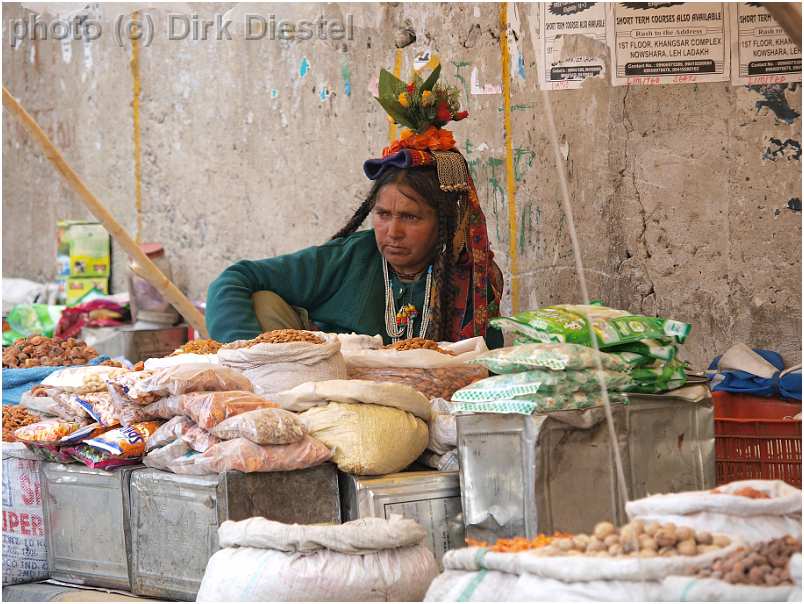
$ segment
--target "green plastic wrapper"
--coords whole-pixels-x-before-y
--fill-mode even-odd
[[[12,331],[3,332],[3,345],[10,345],[19,338],[37,335],[42,335],[48,337],[52,337],[65,306],[51,306],[43,304],[22,304],[12,307],[6,319]]]
[[[557,371],[537,370],[494,376],[480,380],[455,392],[452,397],[452,402],[484,402],[509,399],[520,400],[540,400],[545,397],[565,398],[577,393],[586,393],[599,394],[600,387],[595,370],[573,370]],[[626,373],[604,370],[604,381],[607,390],[621,391],[631,383],[631,377]]]
[[[453,403],[450,414],[485,413],[516,414],[530,415],[534,413],[544,413],[556,411],[579,410],[603,406],[603,397],[599,394],[592,394],[580,392],[559,396],[535,395],[527,400],[513,399],[492,401],[458,402]],[[617,393],[609,393],[609,400],[610,404],[628,404],[628,399],[625,394]]]
[[[467,363],[481,365],[497,374],[507,374],[539,369],[548,369],[558,371],[596,368],[596,356],[600,357],[602,368],[614,371],[626,371],[633,365],[620,357],[601,352],[597,353],[591,348],[577,344],[559,343],[524,343],[519,345],[493,350]]]
[[[628,392],[653,394],[665,392],[684,386],[687,382],[685,364],[677,359],[667,363],[657,362],[653,367],[644,367],[632,369],[630,373],[633,382],[624,389]]]
[[[592,336],[597,339],[598,347],[603,349],[648,339],[667,340],[677,343],[683,343],[691,331],[691,325],[674,320],[637,315],[624,311],[596,305],[555,305],[531,311],[526,311],[510,317],[497,317],[490,321],[492,326],[544,343],[574,343],[586,346],[593,346]]]

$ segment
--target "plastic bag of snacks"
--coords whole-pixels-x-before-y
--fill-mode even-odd
[[[524,372],[494,376],[481,380],[454,393],[452,401],[459,402],[489,401],[515,399],[529,400],[533,397],[541,398],[545,396],[566,396],[576,392],[598,393],[600,389],[596,370],[574,370],[556,371],[535,369]],[[605,388],[610,391],[621,390],[632,382],[627,373],[603,370]]]
[[[604,353],[598,353],[592,348],[572,343],[529,343],[486,352],[483,356],[469,361],[470,364],[481,365],[496,374],[506,374],[524,372],[536,369],[547,369],[556,371],[593,369],[597,367],[596,356],[600,359],[603,369],[620,372],[627,371],[630,366],[620,356]]]
[[[243,413],[263,408],[277,408],[277,404],[267,400],[260,396],[251,392],[241,391],[223,391],[219,392],[198,392],[181,395],[182,400],[176,404],[181,406],[183,414],[191,418],[197,424],[204,429],[209,430],[225,419]]]
[[[85,408],[81,406],[71,393],[58,393],[53,396],[55,404],[52,408],[53,414],[62,419],[69,421],[76,421],[78,422],[89,421],[89,416]]]
[[[123,466],[139,464],[139,458],[128,458],[85,444],[80,444],[72,447],[66,447],[62,450],[75,460],[91,468],[107,470]]]
[[[156,401],[161,396],[150,391],[146,387],[153,373],[152,371],[132,371],[113,377],[107,378],[107,387],[112,397],[113,402],[119,406],[130,404],[143,405],[147,405]]]
[[[151,417],[166,419],[170,419],[174,417],[183,415],[184,411],[184,407],[185,395],[177,395],[163,398],[144,407],[144,412]],[[252,393],[244,393],[249,395]]]
[[[556,395],[549,395],[533,394],[521,399],[504,399],[489,401],[454,402],[452,408],[452,414],[477,413],[514,413],[528,415],[555,411],[587,409],[592,407],[603,406],[602,394],[596,393],[573,392],[568,394]],[[625,394],[615,393],[609,393],[608,397],[611,404],[628,404],[628,399]]]
[[[640,341],[614,346],[607,348],[608,352],[618,354],[635,366],[642,366],[654,363],[656,361],[671,361],[676,358],[677,350],[677,344],[671,339],[645,339]]]
[[[177,430],[179,438],[185,442],[195,451],[202,453],[206,451],[213,446],[221,442],[221,440],[198,426],[191,422],[188,424],[184,424]]]
[[[263,408],[237,415],[224,420],[215,426],[212,430],[212,434],[220,439],[227,440],[243,437],[257,444],[264,445],[272,445],[289,444],[301,440],[306,433],[305,427],[295,414],[281,409]]]
[[[193,392],[232,391],[253,391],[253,386],[251,382],[244,374],[237,370],[229,368],[205,363],[195,364],[189,363],[161,369],[154,371],[143,387],[147,391],[161,396],[176,395]]]
[[[66,451],[69,447],[64,447],[48,444],[41,444],[25,443],[28,448],[39,460],[56,463],[75,463],[73,457]]]
[[[107,389],[106,380],[111,377],[120,376],[128,372],[127,370],[109,366],[97,365],[98,366],[70,367],[56,371],[45,378],[40,385],[50,388],[55,388],[63,392],[84,394],[94,392],[101,392]]]
[[[323,443],[309,436],[305,436],[301,441],[286,445],[258,445],[244,438],[223,441],[199,455],[183,457],[170,464],[169,469],[177,474],[205,474],[225,472],[229,470],[238,470],[242,472],[263,472],[296,470],[316,466],[330,459],[331,451]]]
[[[174,462],[192,451],[191,447],[184,441],[178,438],[173,441],[165,445],[151,451],[143,458],[142,463],[149,467],[162,470],[169,470],[169,466]]]
[[[592,334],[596,335],[600,349],[650,339],[667,339],[682,344],[692,328],[689,324],[664,318],[635,315],[626,311],[595,305],[556,305],[523,312],[511,317],[499,317],[491,319],[490,323],[495,327],[516,333],[539,342],[570,342],[592,347]]]
[[[49,419],[18,428],[14,433],[15,440],[26,443],[58,444],[61,439],[81,428],[83,424],[79,422],[56,419]]]
[[[158,429],[162,422],[158,421],[148,421],[133,424],[129,426],[110,430],[99,436],[85,441],[84,444],[93,448],[105,451],[120,459],[137,459],[142,457],[145,452],[146,442],[149,436]]]
[[[147,408],[136,404],[126,403],[122,403],[118,400],[112,397],[112,401],[114,408],[114,412],[119,419],[120,424],[124,426],[129,426],[136,423],[139,423],[156,419],[152,414],[148,413]]]
[[[156,448],[164,446],[174,441],[185,428],[193,424],[192,420],[184,416],[176,416],[163,424],[152,434],[148,438],[146,442],[146,450],[149,451]]]
[[[627,392],[650,393],[657,393],[680,388],[688,382],[684,363],[675,360],[667,363],[659,362],[652,366],[635,368],[631,370],[630,374],[634,382],[625,388]]]
[[[120,423],[119,415],[112,401],[111,395],[108,391],[85,394],[75,394],[67,395],[67,400],[71,406],[77,406],[84,410],[85,413],[101,424],[107,426],[113,426]]]

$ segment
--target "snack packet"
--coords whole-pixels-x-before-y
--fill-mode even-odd
[[[556,305],[523,312],[511,317],[499,317],[491,319],[490,324],[495,327],[530,338],[535,341],[548,343],[555,342],[559,343],[566,342],[592,346],[593,333],[597,340],[600,348],[605,349],[610,347],[648,339],[666,339],[683,344],[692,327],[688,324],[664,318],[635,315],[625,311],[597,305]]]
[[[596,368],[596,355],[600,359],[603,369],[615,371],[626,371],[630,365],[619,357],[601,352],[597,354],[593,348],[572,343],[529,343],[490,351],[475,359],[468,361],[469,364],[481,365],[497,374],[506,374],[527,371],[534,369],[548,369],[556,371],[588,369]]]
[[[51,444],[56,444],[64,437],[74,432],[82,427],[82,423],[75,421],[70,421],[59,419],[49,419],[19,428],[14,432],[14,436],[18,441],[26,443]]]
[[[131,465],[135,465],[139,463],[139,459],[128,459],[94,447],[86,444],[81,444],[71,447],[67,447],[62,450],[69,454],[75,460],[91,468],[107,470],[123,466]]]
[[[70,403],[79,407],[84,410],[87,414],[102,425],[111,427],[120,423],[120,416],[112,401],[111,394],[107,391],[85,394],[73,394],[68,397]]]
[[[84,426],[60,439],[59,446],[69,446],[76,445],[85,440],[97,437],[107,432],[110,428],[99,423],[95,421],[95,423]]]
[[[257,409],[264,408],[275,408],[279,406],[251,392],[243,391],[222,391],[218,392],[196,392],[182,395],[181,405],[184,413],[203,429],[209,430],[226,418]]]
[[[32,452],[41,460],[46,462],[61,463],[75,463],[75,461],[69,453],[64,450],[65,448],[56,445],[46,444],[42,444],[26,443],[26,447]]]
[[[148,421],[131,424],[127,427],[123,427],[110,430],[97,437],[83,441],[87,446],[107,452],[120,459],[138,459],[144,456],[147,438],[158,429],[162,422],[158,421]]]

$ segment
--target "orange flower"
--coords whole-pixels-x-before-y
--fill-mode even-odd
[[[403,149],[427,150],[432,151],[446,151],[455,147],[455,140],[451,132],[447,130],[432,126],[420,135],[409,129],[402,130],[400,139],[394,142],[388,147],[383,150],[383,157],[392,155]]]

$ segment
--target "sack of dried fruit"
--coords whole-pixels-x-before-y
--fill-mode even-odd
[[[435,559],[425,543],[427,532],[415,521],[392,515],[390,519],[368,518],[333,526],[289,525],[254,517],[240,522],[226,521],[219,527],[218,535],[222,549],[213,555],[208,564],[197,597],[199,601],[421,601],[431,581],[438,571]]]
[[[472,360],[488,352],[484,338],[477,337],[454,343],[439,343],[419,338],[404,340],[381,349],[344,351],[349,378],[356,379],[405,384],[414,387],[429,398],[443,398],[449,400],[455,391],[489,375],[485,368],[467,364]]]
[[[346,367],[341,351],[341,345],[337,335],[297,330],[278,330],[265,333],[252,340],[232,342],[223,346],[218,352],[218,358],[223,366],[233,368],[243,372],[255,386],[255,391],[270,398],[277,393],[307,382],[347,378]]]
[[[697,491],[655,495],[626,503],[626,512],[631,519],[640,519],[647,522],[669,522],[738,537],[749,543],[761,542],[788,535],[801,539],[802,491],[782,481],[746,480],[731,483],[709,491]]]
[[[719,557],[730,554],[742,544],[724,536],[698,533],[687,527],[677,527],[671,524],[650,526],[636,521],[618,529],[608,522],[599,523],[591,535],[560,536],[530,549],[501,552],[487,547],[470,547],[447,552],[442,561],[445,572],[434,580],[424,601],[659,601],[662,580],[669,575],[689,572],[706,567]]]
[[[767,542],[739,548],[728,555],[724,555],[703,568],[683,576],[674,575],[663,579],[661,589],[661,600],[666,601],[727,601],[731,602],[800,601],[801,541],[788,536]],[[796,577],[799,583],[796,595]]]

